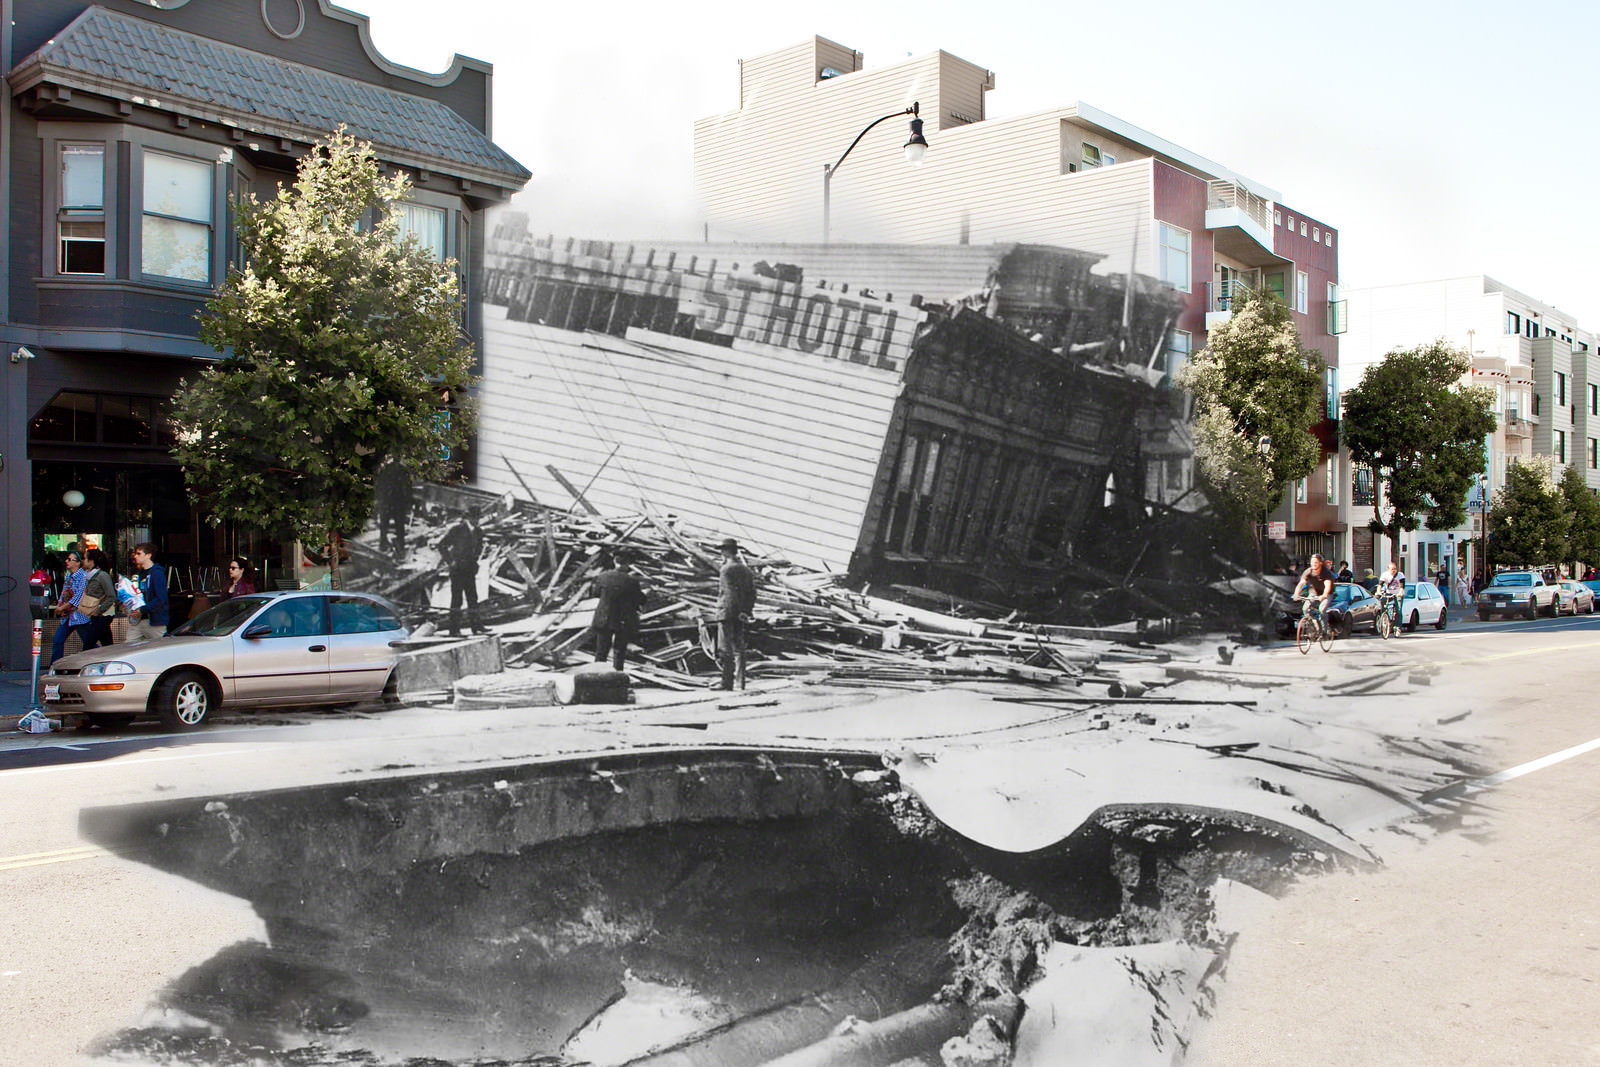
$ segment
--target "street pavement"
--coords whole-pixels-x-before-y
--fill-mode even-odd
[[[997,700],[1036,691],[1019,686],[942,687],[937,693],[763,682],[740,694],[642,692],[638,706],[469,710],[421,707],[383,713],[275,713],[225,718],[210,728],[174,739],[145,724],[124,731],[0,736],[0,877],[14,920],[0,955],[0,997],[21,1063],[71,1064],[97,1035],[140,1018],[164,982],[233,941],[262,936],[259,919],[242,903],[85,845],[78,833],[78,810],[96,806],[664,748],[739,745],[918,754],[970,772],[971,799],[1006,781],[1004,804],[985,795],[986,821],[1001,826],[1040,811],[1038,789],[1013,788],[1020,765],[1093,764],[1108,752],[1186,746],[1207,769],[1219,760],[1197,746],[1257,743],[1295,765],[1273,771],[1384,865],[1307,881],[1279,901],[1261,902],[1241,925],[1214,1015],[1194,1036],[1188,1063],[1600,1064],[1599,907],[1595,901],[1597,803],[1591,787],[1600,751],[1589,750],[1443,807],[1418,803],[1417,796],[1585,744],[1600,732],[1586,711],[1600,678],[1600,618],[1480,624],[1455,612],[1445,633],[1428,629],[1387,642],[1363,635],[1303,657],[1288,644],[1235,651],[1231,671],[1260,681],[1246,690],[1201,678],[1161,690],[1217,704],[1094,712]],[[0,678],[0,713],[28,703],[27,676]],[[1179,651],[1222,672],[1213,639]],[[945,814],[952,822],[977,809],[957,791]],[[1446,811],[1457,825],[1441,830],[1414,817]],[[1156,780],[1124,777],[1130,801]],[[1364,678],[1391,679],[1367,695],[1351,695]]]

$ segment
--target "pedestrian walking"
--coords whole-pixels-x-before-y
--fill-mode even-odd
[[[78,602],[84,590],[88,574],[84,569],[81,554],[76,549],[67,551],[65,558],[66,575],[59,602],[53,610],[60,618],[53,637],[51,663],[63,656],[67,639],[74,631],[79,633],[81,647],[89,647],[90,635],[89,631],[90,623],[88,616],[78,610]]]
[[[461,628],[460,609],[465,601],[468,627],[475,633],[487,632],[478,619],[479,607],[476,586],[477,572],[484,541],[476,511],[469,511],[447,526],[440,537],[437,547],[448,574],[450,586],[450,603],[447,629],[452,634],[459,635]]]
[[[639,579],[626,569],[626,560],[619,554],[603,550],[596,561],[601,571],[592,582],[592,590],[598,599],[591,626],[595,641],[595,662],[604,662],[609,657],[615,670],[624,670],[627,647],[638,627],[640,610],[644,601],[644,594]]]
[[[88,568],[83,591],[77,602],[77,608],[71,617],[75,623],[81,618],[89,625],[79,633],[84,637],[83,650],[101,646],[109,646],[113,643],[112,624],[117,602],[114,584],[110,574],[111,561],[103,550],[95,548],[84,553]]]
[[[717,649],[721,672],[721,690],[733,690],[736,675],[743,688],[748,622],[756,600],[754,575],[751,569],[739,559],[737,539],[727,538],[720,545],[723,560],[719,576],[718,630]]]
[[[155,546],[147,541],[136,545],[132,551],[132,558],[136,569],[135,580],[144,606],[130,608],[127,635],[127,643],[136,643],[164,636],[169,626],[169,596],[165,569],[154,560]]]
[[[233,597],[252,594],[258,591],[255,580],[255,568],[246,558],[236,556],[231,558],[228,565],[228,573],[229,581],[219,598],[219,602]]]

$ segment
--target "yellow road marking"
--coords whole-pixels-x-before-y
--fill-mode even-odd
[[[111,855],[106,850],[93,846],[79,846],[79,847],[5,857],[0,857],[0,871],[6,871],[51,864],[96,858]]]
[[[1490,655],[1475,656],[1469,659],[1440,661],[1434,662],[1435,666],[1452,666],[1490,662],[1502,659],[1555,652],[1589,649],[1594,648],[1594,641],[1588,643],[1557,646],[1544,646],[1521,650]]]

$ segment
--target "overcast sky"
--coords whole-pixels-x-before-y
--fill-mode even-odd
[[[1342,283],[1351,287],[1483,273],[1577,316],[1581,327],[1600,330],[1600,142],[1593,43],[1600,38],[1600,3],[1542,0],[1511,4],[1469,0],[1350,0],[1343,4],[1063,3],[1047,7],[1035,0],[905,4],[810,0],[806,3],[474,0],[345,0],[344,5],[370,16],[374,41],[390,60],[437,73],[456,52],[494,63],[495,140],[535,173],[516,205],[531,211],[536,231],[593,238],[699,237],[701,230],[693,186],[693,121],[737,107],[738,61],[821,35],[863,53],[867,69],[942,49],[994,72],[997,88],[986,98],[989,118],[1010,117],[1082,100],[1280,192],[1286,204],[1339,229]]]

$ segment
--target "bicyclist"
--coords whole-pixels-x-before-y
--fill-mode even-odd
[[[1401,632],[1399,620],[1400,605],[1405,595],[1406,579],[1402,571],[1392,559],[1386,567],[1384,574],[1377,585],[1380,596],[1393,599],[1386,601],[1385,610],[1390,612],[1393,623],[1392,632],[1397,635]]]
[[[1325,623],[1326,615],[1334,590],[1334,573],[1330,564],[1319,554],[1312,554],[1310,565],[1302,574],[1292,594],[1294,598],[1299,599],[1303,590],[1307,592],[1303,613],[1309,615],[1314,614]]]

